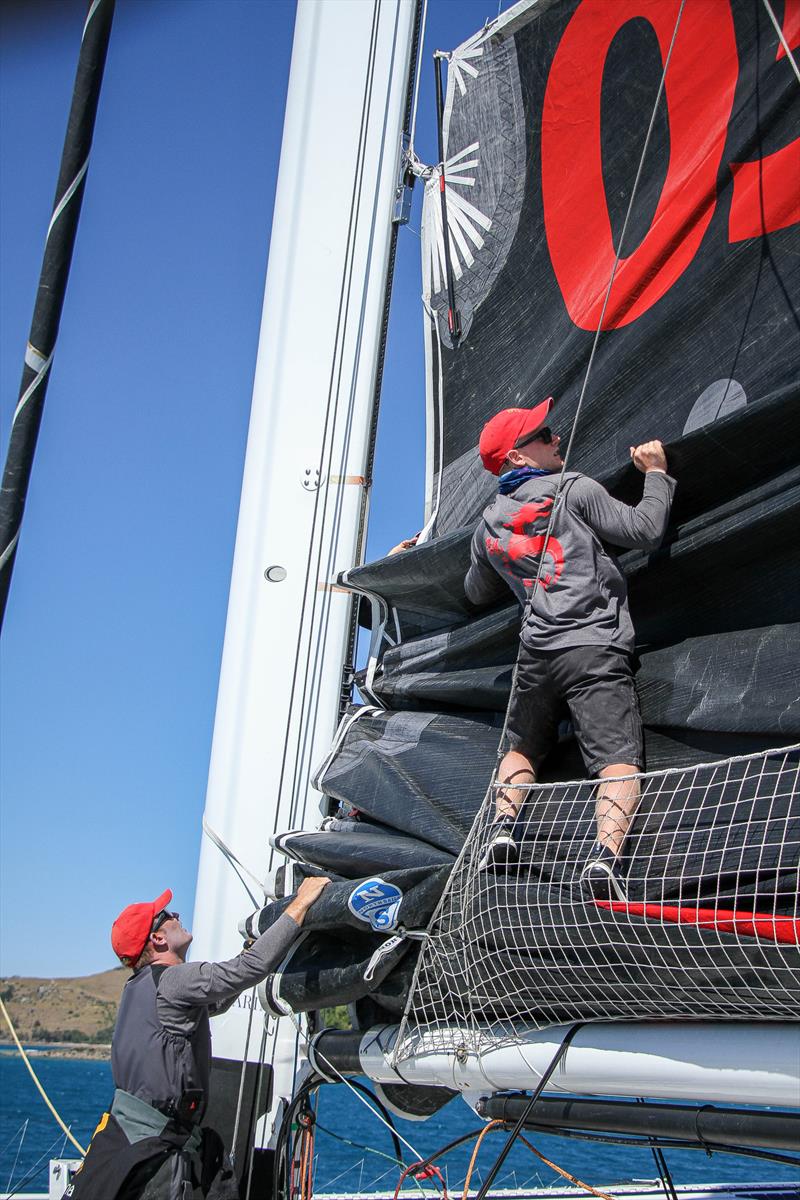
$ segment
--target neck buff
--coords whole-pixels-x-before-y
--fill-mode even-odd
[[[516,468],[501,475],[498,487],[498,492],[503,495],[508,494],[514,490],[523,482],[531,478],[552,474],[553,472],[548,470],[526,466],[520,468]]]

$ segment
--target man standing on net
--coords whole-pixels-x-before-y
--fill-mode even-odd
[[[628,608],[626,580],[610,546],[656,550],[665,534],[675,487],[661,442],[651,441],[630,449],[631,459],[646,478],[640,504],[631,507],[614,499],[598,482],[577,472],[563,472],[559,438],[545,423],[554,402],[551,397],[532,408],[503,409],[485,425],[478,444],[484,467],[499,478],[498,494],[484,511],[471,543],[471,565],[464,583],[468,600],[480,608],[498,601],[509,587],[523,606],[520,650],[506,727],[509,749],[499,766],[495,821],[482,867],[502,868],[516,861],[515,820],[539,764],[556,741],[560,709],[567,703],[588,775],[610,781],[599,786],[596,801],[597,840],[581,872],[581,883],[589,896],[627,898],[619,855],[639,800],[639,780],[625,778],[643,770],[643,735],[633,676],[634,632]]]

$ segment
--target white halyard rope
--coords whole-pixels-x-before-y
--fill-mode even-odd
[[[765,8],[776,31],[780,42],[791,65],[793,71],[800,84],[800,67],[797,62],[780,25],[770,4],[769,0],[762,0]]]

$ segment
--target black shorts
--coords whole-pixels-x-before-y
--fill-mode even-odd
[[[558,724],[565,703],[569,709],[578,743],[588,774],[595,777],[604,767],[617,763],[631,764],[642,770],[644,762],[642,726],[630,655],[606,646],[585,646],[546,652],[533,652],[522,643],[515,682],[510,702],[507,733],[509,748],[518,750],[535,763],[552,749],[557,739]]]

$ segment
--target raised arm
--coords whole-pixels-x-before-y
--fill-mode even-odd
[[[225,1011],[241,992],[264,979],[282,960],[295,938],[308,910],[330,880],[323,877],[314,877],[303,881],[296,896],[278,920],[250,946],[231,959],[219,962],[202,962],[177,964],[164,971],[158,984],[158,1016],[167,1028],[176,1027],[182,1030],[188,1010],[207,1007],[214,1012]]]
[[[651,551],[658,548],[666,531],[676,482],[666,472],[667,463],[661,442],[653,441],[631,449],[631,457],[637,468],[645,474],[643,497],[636,506],[630,506],[613,499],[602,485],[585,476],[577,480],[570,490],[566,501],[600,538],[617,546]]]

